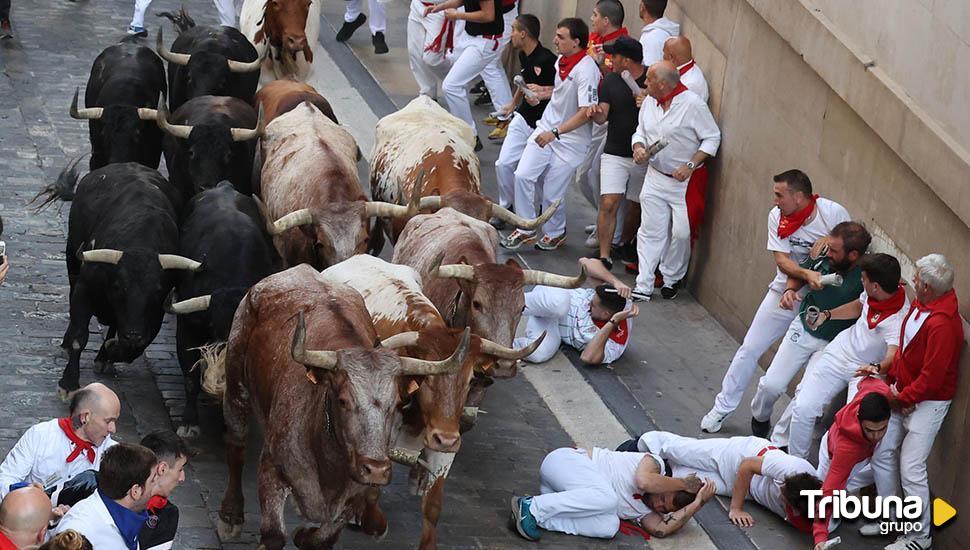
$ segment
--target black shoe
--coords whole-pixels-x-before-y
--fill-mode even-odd
[[[666,285],[661,288],[661,295],[663,299],[670,300],[675,298],[678,294],[678,287],[680,286],[679,282],[669,286]]]
[[[361,13],[353,22],[344,22],[341,28],[336,35],[336,40],[339,42],[343,42],[349,39],[357,29],[365,23],[367,18],[365,14]]]
[[[489,221],[490,225],[491,225],[497,230],[501,231],[510,228],[509,224],[503,220],[496,217],[492,217]]]
[[[389,52],[389,49],[386,43],[385,37],[383,32],[378,32],[373,35],[372,40],[374,47],[375,54],[385,54]]]
[[[600,257],[599,260],[604,266],[607,270],[607,271],[611,271],[614,264],[610,258],[604,258]]]
[[[483,149],[483,145],[479,138],[479,137],[476,136],[476,140],[475,144],[474,151],[477,152],[481,151]]]
[[[751,426],[752,434],[756,437],[767,439],[769,435],[770,429],[770,421],[759,421],[752,417],[751,422]]]
[[[470,92],[474,94],[479,94],[486,93],[487,89],[486,88],[483,80],[481,80],[471,88]]]
[[[481,95],[473,102],[475,106],[480,106],[485,105],[492,104],[492,100],[489,93],[487,91]]]
[[[635,240],[619,245],[620,253],[620,257],[622,261],[633,263],[637,263],[638,261],[637,244]]]
[[[12,28],[9,19],[2,19],[0,22],[0,39],[9,39],[13,37]]]

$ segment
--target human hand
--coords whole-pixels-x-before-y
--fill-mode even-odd
[[[455,21],[459,18],[459,14],[458,9],[450,8],[443,11],[446,18],[451,21]]]
[[[437,5],[433,5],[431,6],[427,6],[425,9],[424,14],[425,16],[429,15],[433,13],[437,13]]]
[[[646,96],[648,95],[646,90],[643,90],[641,93],[637,94],[635,100],[636,106],[638,109],[641,108],[643,102]]]
[[[9,257],[5,255],[1,257],[3,258],[3,263],[0,267],[0,285],[4,282],[9,269]]]
[[[638,305],[634,304],[630,308],[616,313],[610,318],[616,323],[619,323],[626,319],[636,317],[639,313],[639,309]]]
[[[596,104],[590,106],[586,108],[586,113],[587,119],[593,119],[597,115],[602,114],[603,109],[600,104]]]
[[[688,168],[686,164],[678,167],[674,171],[671,175],[676,179],[681,182],[685,181],[690,178],[693,171],[692,169]]]
[[[709,501],[716,493],[716,484],[712,479],[706,478],[703,485],[695,497],[695,502],[699,502],[703,504]]]
[[[619,295],[625,299],[629,300],[631,297],[632,289],[627,285],[619,281],[617,281],[614,287]]]
[[[824,285],[822,284],[821,273],[814,271],[808,271],[807,276],[805,280],[812,290],[818,290],[822,289]]]
[[[635,164],[640,165],[644,164],[649,159],[649,155],[646,148],[643,144],[638,143],[633,146],[633,157]]]
[[[59,520],[70,510],[70,506],[65,504],[54,507],[51,511],[51,515],[50,520],[55,522]]]
[[[732,509],[729,512],[729,518],[736,526],[743,527],[752,527],[755,523],[753,517],[748,513],[740,509]]]
[[[606,55],[602,44],[597,44],[592,46],[593,52],[593,56],[592,56],[599,66],[605,64]]]
[[[813,550],[825,550],[825,544],[828,542],[826,541],[816,544]]]
[[[686,491],[694,494],[698,493],[703,486],[703,482],[695,473],[691,473],[686,476],[682,478]]]
[[[817,259],[823,255],[827,254],[830,237],[826,235],[817,239],[813,245],[810,250],[810,257],[813,259]]]
[[[880,374],[880,370],[877,366],[867,364],[859,367],[855,373],[855,377],[875,376]]]
[[[808,327],[812,330],[816,330],[820,327],[827,321],[831,318],[831,314],[830,310],[822,310],[816,318],[813,323],[807,323]]]
[[[550,131],[546,131],[541,133],[535,138],[535,142],[541,147],[545,148],[544,147],[556,139],[555,135]]]
[[[783,293],[779,305],[782,309],[789,310],[794,310],[796,305],[801,299],[798,294],[798,292],[792,289],[787,289]]]
[[[510,103],[499,108],[497,112],[503,116],[505,116],[511,113],[514,109],[514,104]]]

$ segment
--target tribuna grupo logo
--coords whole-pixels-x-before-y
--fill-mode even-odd
[[[901,497],[895,496],[886,497],[878,496],[873,497],[850,495],[844,490],[835,491],[829,495],[825,495],[822,490],[802,490],[801,495],[809,498],[809,519],[856,519],[862,517],[872,521],[880,521],[880,532],[884,535],[893,532],[904,534],[922,530],[921,518],[923,514],[924,504],[921,498],[914,496]]]

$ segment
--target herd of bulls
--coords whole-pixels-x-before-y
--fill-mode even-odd
[[[291,492],[304,518],[320,526],[299,530],[294,539],[299,548],[330,548],[347,522],[379,537],[388,527],[378,504],[381,486],[389,483],[392,459],[410,465],[413,488],[422,494],[422,548],[434,548],[445,479],[465,430],[474,425],[478,407],[494,377],[513,377],[517,361],[531,353],[543,338],[520,350],[510,347],[524,307],[524,287],[539,284],[575,289],[586,279],[523,269],[513,260],[497,262],[498,233],[487,221],[494,216],[526,229],[540,226],[553,210],[532,221],[520,218],[479,194],[480,169],[471,129],[423,96],[378,123],[368,201],[358,177],[359,148],[350,133],[339,124],[327,100],[307,84],[293,80],[272,80],[258,89],[263,56],[245,35],[229,27],[191,26],[183,23],[170,49],[159,32],[156,50],[127,42],[106,48],[94,61],[81,109],[75,92],[70,116],[89,121],[91,170],[78,182],[78,158],[38,198],[72,201],[66,255],[70,286],[70,321],[62,343],[69,357],[57,390],[64,399],[79,387],[80,361],[92,315],[108,330],[94,361],[95,373],[112,372],[114,362],[129,362],[140,356],[158,333],[166,311],[177,315],[177,356],[185,378],[186,406],[179,432],[184,437],[199,436],[198,396],[202,390],[222,398],[227,445],[228,480],[220,514],[219,532],[224,541],[238,533],[243,522],[242,471],[248,417],[254,414],[266,432],[258,471],[262,543],[267,549],[284,547],[283,503]],[[391,263],[377,258],[387,237],[395,246]],[[157,171],[163,153],[169,178]]]

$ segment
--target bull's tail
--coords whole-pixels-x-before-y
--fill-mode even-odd
[[[58,199],[62,201],[69,202],[74,198],[75,190],[79,177],[79,163],[88,153],[84,153],[70,161],[61,172],[55,182],[48,185],[34,196],[28,204],[33,204],[43,197],[43,201],[36,207],[36,211],[40,211]]]
[[[227,342],[218,342],[196,348],[200,353],[200,358],[191,368],[202,368],[202,389],[207,393],[221,400],[225,391],[226,383],[226,364]]]
[[[187,30],[196,26],[195,21],[191,18],[187,12],[184,3],[178,12],[156,12],[156,16],[169,19],[173,24],[179,34]]]

